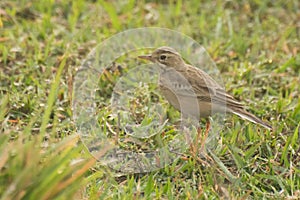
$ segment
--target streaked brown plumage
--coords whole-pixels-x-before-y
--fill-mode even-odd
[[[237,115],[252,122],[260,125],[268,129],[272,129],[271,126],[254,115],[245,110],[243,105],[228,94],[224,90],[221,86],[206,73],[200,69],[185,63],[180,54],[170,47],[160,47],[151,54],[138,57],[140,58],[148,60],[161,66],[163,70],[160,76],[159,82],[160,88],[163,94],[169,102],[173,106],[184,114],[193,115],[199,117],[207,118],[216,112],[229,112]]]

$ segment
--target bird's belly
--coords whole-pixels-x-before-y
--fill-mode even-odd
[[[206,118],[212,115],[212,106],[211,102],[204,102],[200,101],[195,97],[197,96],[189,95],[182,95],[175,92],[177,91],[173,91],[166,88],[161,87],[161,91],[163,95],[171,105],[185,115],[190,115],[199,118]]]

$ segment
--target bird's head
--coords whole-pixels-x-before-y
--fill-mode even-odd
[[[185,63],[180,54],[172,48],[170,47],[162,46],[164,47],[160,47],[155,50],[150,54],[148,55],[143,55],[138,57],[142,59],[148,60],[161,66],[164,68],[172,68],[179,69],[183,67],[184,67]]]

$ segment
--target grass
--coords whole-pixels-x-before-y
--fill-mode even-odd
[[[145,1],[69,1],[5,1],[0,2],[0,165],[0,199],[11,199],[155,199],[300,199],[300,153],[299,149],[300,95],[299,83],[300,79],[300,33],[299,20],[300,6],[298,1],[176,1],[149,2]],[[227,116],[224,127],[221,131],[215,149],[199,156],[197,149],[190,147],[180,158],[162,169],[147,173],[121,174],[101,165],[89,154],[76,133],[76,127],[72,119],[72,87],[76,70],[89,52],[99,43],[117,33],[132,28],[151,26],[169,28],[183,33],[193,38],[205,47],[220,71],[227,91],[246,104],[254,114],[271,122],[274,128],[272,133],[233,116]],[[99,105],[101,109],[98,120],[106,134],[115,139],[114,133],[118,130],[116,117],[109,118],[111,111],[108,105],[114,83],[120,75],[117,70],[108,70],[108,76],[112,77],[112,83],[106,78],[99,80],[99,89],[104,96]],[[137,141],[124,134],[124,130],[119,130],[119,144],[125,148],[153,148],[159,138],[147,138]],[[168,118],[174,123],[177,115],[172,107],[168,107],[164,100],[154,88],[150,88],[155,101],[164,102],[164,106],[169,110]],[[125,74],[136,61],[133,55],[116,61]],[[171,124],[163,137],[168,141],[176,136],[176,128]],[[134,108],[133,117],[140,118],[144,108],[137,103]],[[109,149],[102,149],[99,154],[104,155]],[[145,119],[143,123],[150,123]]]

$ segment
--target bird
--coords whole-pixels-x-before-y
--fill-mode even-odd
[[[185,116],[194,116],[207,119],[206,122],[206,133],[210,128],[210,122],[209,118],[215,113],[223,113],[228,112],[237,115],[243,119],[248,120],[269,130],[272,130],[272,126],[267,122],[264,121],[247,111],[242,103],[241,103],[228,93],[208,74],[199,68],[186,63],[180,54],[173,48],[167,46],[163,46],[154,50],[151,54],[138,56],[138,58],[146,60],[156,64],[162,69],[159,78],[159,87],[163,95],[171,105],[181,112]]]

